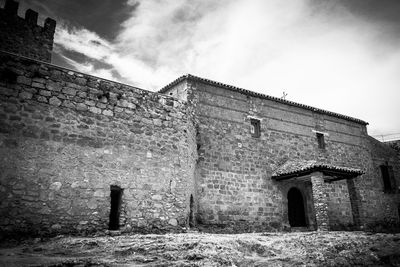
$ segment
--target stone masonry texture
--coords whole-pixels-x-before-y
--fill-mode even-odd
[[[329,224],[328,208],[327,197],[327,189],[325,185],[323,174],[319,172],[314,172],[316,173],[311,174],[311,179],[313,195],[313,200],[315,208],[316,220],[318,230],[328,230]]]
[[[194,193],[195,136],[191,113],[186,104],[170,97],[107,81],[23,58],[18,58],[5,54],[0,54],[0,73],[14,73],[13,79],[0,80],[0,204],[1,230],[8,232],[75,232],[107,229],[110,209],[110,185],[116,185],[123,189],[121,212],[121,227],[128,230],[153,229],[167,229],[187,225],[190,194]]]
[[[37,25],[37,13],[29,9],[23,19],[17,16],[18,2],[7,0],[4,8],[0,10],[0,234],[52,234],[103,231],[109,228],[112,203],[111,189],[121,188],[121,202],[117,206],[120,214],[118,224],[120,230],[128,232],[143,231],[147,232],[176,231],[191,225],[213,229],[220,227],[233,232],[272,231],[290,228],[288,192],[293,188],[300,192],[304,207],[305,227],[312,230],[351,229],[398,224],[400,219],[400,156],[398,142],[382,143],[367,134],[366,123],[358,119],[268,96],[190,75],[182,76],[156,93],[65,69],[50,64],[56,21],[47,18],[43,27]],[[273,179],[272,174],[282,166],[293,161],[310,161],[336,167],[327,172],[315,170],[311,173],[299,172],[287,179]],[[381,167],[390,169],[390,189],[385,188]],[[356,170],[353,176],[345,175],[348,168]],[[250,131],[259,124],[259,136]]]
[[[25,18],[22,18],[17,15],[19,3],[12,0],[7,0],[4,8],[0,10],[0,50],[4,51],[11,52],[47,62],[51,62],[51,54],[53,46],[53,37],[55,32],[56,24],[54,20],[49,18],[45,19],[43,27],[38,25],[37,26],[38,13],[30,9],[27,10],[25,14]]]
[[[383,190],[383,184],[376,156],[378,148],[386,152],[379,161],[388,161],[393,166],[398,184],[400,171],[399,161],[394,150],[379,142],[373,148],[364,123],[318,112],[273,100],[265,99],[235,90],[228,86],[189,77],[162,92],[168,94],[178,94],[177,97],[186,99],[195,109],[198,121],[197,144],[199,156],[196,173],[196,188],[198,200],[198,219],[200,223],[209,224],[237,225],[239,230],[269,229],[274,228],[281,229],[288,225],[287,208],[287,192],[292,187],[296,187],[302,191],[306,203],[307,223],[311,229],[316,229],[315,207],[310,179],[292,179],[284,182],[271,180],[271,173],[289,159],[316,160],[330,164],[361,169],[366,173],[351,180],[350,186],[345,180],[325,182],[326,202],[328,209],[330,229],[346,229],[357,224],[361,227],[370,224],[388,221],[398,222],[399,216],[397,206],[400,202],[398,193],[387,194]],[[261,125],[261,137],[253,138],[250,131],[250,118],[260,119]],[[325,149],[319,149],[315,131],[325,132]],[[181,86],[187,86],[184,91]]]

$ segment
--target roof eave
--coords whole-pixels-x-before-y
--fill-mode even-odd
[[[360,170],[361,171],[355,170],[341,170],[324,167],[314,167],[305,170],[301,170],[289,173],[280,174],[274,175],[273,174],[271,178],[277,181],[287,180],[293,178],[308,175],[314,172],[321,172],[329,177],[333,177],[330,179],[325,179],[328,181],[334,181],[354,178],[364,174],[364,172]]]
[[[189,80],[201,82],[207,84],[216,86],[233,91],[242,93],[248,95],[264,99],[266,99],[285,104],[309,110],[315,112],[332,116],[354,122],[364,125],[368,125],[369,123],[359,119],[337,113],[321,109],[291,101],[259,93],[238,87],[207,79],[196,76],[190,74],[186,74],[178,78],[158,91],[159,93],[163,93],[172,87],[184,80]]]

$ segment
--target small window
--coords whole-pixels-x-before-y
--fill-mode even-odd
[[[387,165],[382,165],[380,166],[382,178],[383,179],[384,191],[389,193],[394,191],[396,187],[395,183],[393,170],[392,166],[390,166],[386,164]]]
[[[256,138],[260,137],[261,130],[260,129],[260,120],[256,119],[251,119],[250,122],[251,122],[251,126],[250,130],[252,137],[258,137]]]
[[[325,149],[325,145],[324,134],[320,133],[316,133],[317,141],[318,141],[318,145],[319,149]]]

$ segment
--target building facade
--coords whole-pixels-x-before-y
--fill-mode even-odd
[[[156,93],[80,73],[50,64],[55,21],[47,19],[43,27],[36,24],[37,13],[28,10],[24,19],[17,16],[18,3],[8,0],[0,15],[0,226],[2,233],[62,233],[113,230],[158,232],[174,230],[197,225],[230,227],[239,231],[266,231],[297,227],[316,230],[347,229],[375,224],[399,223],[400,186],[400,167],[399,154],[395,149],[368,136],[365,122],[361,120],[190,75],[182,76]],[[21,36],[26,37],[25,45],[20,45]]]

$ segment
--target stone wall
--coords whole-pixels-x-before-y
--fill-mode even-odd
[[[118,186],[123,189],[120,224],[123,231],[137,230],[154,231],[174,228],[187,225],[190,195],[194,193],[194,174],[196,155],[195,130],[193,126],[192,113],[186,103],[170,97],[75,72],[21,57],[0,53],[0,229],[4,232],[23,232],[34,233],[91,231],[108,229],[110,209],[110,186]]]
[[[373,184],[370,187],[373,194],[365,197],[370,200],[366,202],[370,205],[366,208],[368,217],[374,216],[378,216],[383,223],[394,222],[400,221],[400,209],[399,211],[400,203],[400,159],[398,151],[390,147],[390,144],[383,143],[371,137],[368,137],[369,148],[371,152],[372,159],[372,163],[370,171],[372,176],[376,177]],[[385,191],[382,175],[380,167],[382,164],[393,167],[394,181],[393,189],[390,191]],[[368,221],[373,224],[377,222],[374,221]]]
[[[308,201],[312,201],[310,185],[299,186],[297,182],[278,182],[271,179],[272,172],[289,159],[315,160],[346,167],[360,168],[365,174],[351,181],[357,190],[352,193],[352,200],[346,181],[337,181],[326,184],[330,228],[346,227],[360,221],[364,223],[379,220],[388,216],[382,209],[386,202],[382,191],[376,189],[378,180],[372,169],[372,158],[365,123],[358,120],[303,106],[299,104],[266,98],[247,91],[240,92],[235,88],[214,82],[193,79],[189,76],[161,90],[163,93],[175,95],[178,91],[187,91],[189,102],[195,107],[199,122],[198,131],[198,149],[199,157],[197,173],[199,211],[198,218],[202,224],[235,224],[243,221],[257,229],[262,230],[281,227],[288,224],[287,213],[287,191],[291,186],[299,188]],[[250,131],[250,118],[258,118],[261,122],[261,136],[257,138],[252,137]],[[319,149],[315,131],[325,132],[326,149]],[[308,209],[307,218],[315,218],[314,209]],[[308,223],[312,229],[315,224],[312,219],[308,219]],[[184,83],[188,86],[185,90],[180,89]],[[353,218],[354,209],[358,218]]]
[[[288,218],[288,198],[287,200],[288,191],[293,187],[299,189],[302,193],[303,199],[305,206],[306,222],[310,229],[316,229],[315,212],[313,202],[313,194],[311,184],[311,182],[305,182],[293,180],[291,181],[286,181],[284,180],[278,184],[279,189],[283,197],[282,198],[281,208],[282,212],[282,218]],[[284,225],[288,226],[286,220],[282,221]],[[280,222],[276,225],[283,224],[279,221]]]
[[[329,196],[328,201],[328,212],[330,221],[330,225],[331,229],[340,229],[344,227],[354,225],[353,214],[351,203],[348,186],[346,180],[340,180],[342,181],[337,181],[326,184]]]
[[[390,141],[386,141],[383,143],[388,145],[399,153],[400,153],[400,140],[394,140]]]
[[[37,25],[38,13],[30,9],[27,10],[25,14],[25,18],[22,18],[17,15],[19,3],[12,0],[7,0],[3,9],[0,8],[0,51],[10,52],[47,62],[51,62],[51,56],[53,45],[53,38],[56,26],[56,22],[52,19],[46,18],[44,22],[44,27]]]

